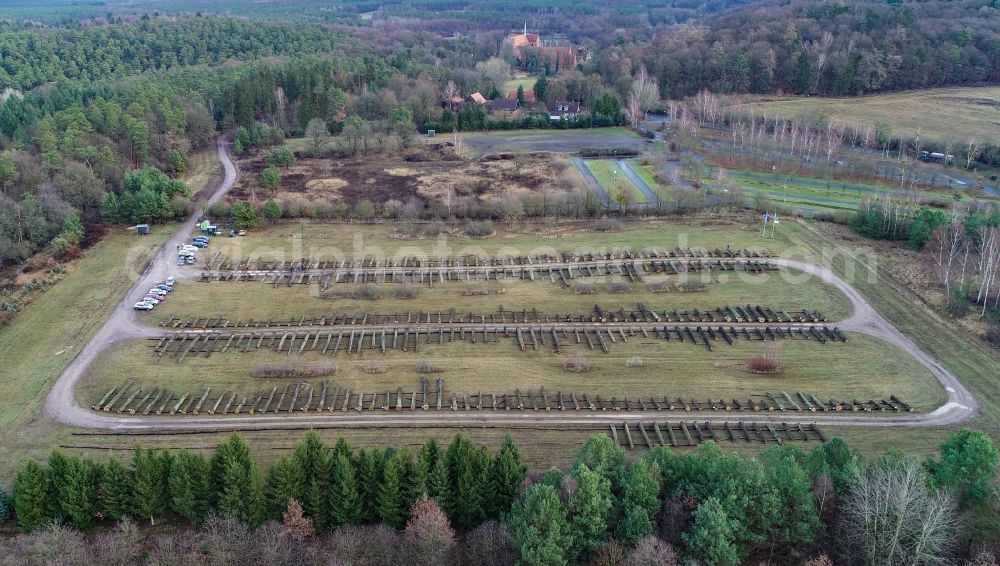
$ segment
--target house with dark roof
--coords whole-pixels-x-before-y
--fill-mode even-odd
[[[487,105],[487,107],[495,117],[508,118],[518,115],[519,105],[516,95],[513,100],[504,98],[499,98],[491,100]]]
[[[580,114],[581,106],[580,102],[560,101],[556,101],[549,104],[548,107],[549,116],[551,120],[559,120],[564,119],[571,120],[576,118]]]

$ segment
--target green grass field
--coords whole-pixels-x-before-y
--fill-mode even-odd
[[[933,89],[848,98],[823,98],[819,97],[797,98],[758,102],[756,106],[772,115],[777,115],[788,119],[820,113],[838,122],[869,124],[884,122],[890,125],[894,134],[912,136],[919,131],[925,139],[943,140],[949,139],[961,145],[972,134],[984,140],[1000,138],[1000,122],[997,118],[997,106],[1000,102],[1000,87]]]
[[[721,341],[714,352],[689,343],[668,342],[638,335],[610,345],[609,354],[590,350],[586,344],[564,343],[562,354],[554,354],[548,345],[522,353],[513,339],[473,344],[469,341],[422,344],[418,352],[394,350],[378,353],[325,355],[309,351],[290,356],[263,348],[246,353],[233,351],[190,357],[181,362],[153,353],[154,341],[144,340],[123,345],[101,358],[77,391],[79,401],[87,407],[101,398],[109,389],[131,379],[143,390],[164,386],[177,393],[200,393],[206,387],[248,395],[277,386],[279,391],[294,380],[251,378],[252,369],[259,364],[335,362],[341,370],[334,376],[309,379],[317,388],[322,380],[367,393],[393,391],[401,386],[406,394],[417,389],[420,375],[415,368],[416,361],[428,361],[445,370],[428,378],[444,378],[448,394],[505,393],[544,389],[552,395],[559,391],[621,399],[653,396],[738,399],[786,390],[816,394],[819,399],[882,399],[893,393],[923,411],[932,410],[944,402],[944,392],[927,370],[896,348],[865,336],[850,334],[848,342],[822,345],[811,341],[780,341],[782,372],[775,375],[758,375],[744,371],[745,359],[759,354],[761,343],[740,341],[730,347]],[[562,362],[568,356],[585,356],[594,366],[583,374],[563,371]],[[375,361],[387,364],[387,373],[370,375],[362,369]],[[645,367],[628,368],[626,362],[635,356],[643,360]]]
[[[705,276],[706,292],[651,293],[648,285],[655,280],[682,281],[680,276],[650,276],[643,281],[633,283],[631,293],[615,294],[606,291],[606,278],[581,278],[576,281],[593,283],[596,293],[583,295],[554,283],[513,280],[482,282],[477,284],[458,282],[436,283],[433,288],[418,285],[419,295],[412,299],[397,299],[392,297],[393,284],[384,286],[383,298],[376,300],[350,298],[354,284],[335,284],[330,291],[349,297],[333,299],[319,297],[319,289],[308,285],[281,286],[277,288],[270,284],[217,282],[199,283],[183,281],[155,311],[142,315],[156,322],[172,317],[222,317],[233,321],[317,317],[334,313],[370,313],[445,312],[452,308],[461,313],[487,314],[496,312],[502,307],[506,310],[536,307],[542,312],[579,315],[592,312],[595,302],[604,308],[634,310],[639,302],[656,311],[668,310],[711,309],[727,305],[746,304],[747,300],[779,310],[818,310],[831,320],[840,320],[849,315],[850,305],[836,289],[815,280],[802,284],[785,279],[780,273],[750,274],[725,273]],[[484,296],[465,296],[467,289],[487,290],[491,294]],[[692,275],[687,281],[704,281],[700,275]]]
[[[538,77],[528,76],[518,76],[507,81],[504,85],[504,94],[505,94],[511,91],[516,91],[519,86],[523,88],[525,92],[531,91],[534,87]]]
[[[837,211],[854,211],[867,199],[887,194],[923,202],[954,202],[958,193],[922,190],[910,191],[900,191],[896,188],[864,183],[780,174],[776,175],[744,170],[728,170],[726,180],[722,183],[712,180],[706,182],[708,190],[719,191],[726,187],[735,185],[742,189],[746,196],[764,195],[777,205],[810,210]],[[969,201],[969,197],[965,195],[958,195],[958,201]]]
[[[617,201],[620,194],[623,190],[628,203],[637,203],[642,204],[650,202],[648,197],[631,181],[613,160],[586,160],[585,163],[587,167],[597,180],[605,189],[613,200]]]

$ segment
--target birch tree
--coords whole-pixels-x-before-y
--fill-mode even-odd
[[[920,565],[949,564],[956,542],[959,510],[949,495],[928,486],[927,478],[918,461],[907,459],[891,459],[887,458],[862,472],[846,498],[842,507],[838,534],[846,559],[845,563],[877,566],[901,564]]]

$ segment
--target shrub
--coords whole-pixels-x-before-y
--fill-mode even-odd
[[[581,356],[573,356],[564,360],[563,365],[563,370],[572,373],[583,373],[591,370],[593,366],[590,360]]]
[[[340,370],[337,364],[329,362],[320,362],[297,365],[290,363],[273,363],[256,365],[252,370],[251,375],[256,378],[306,378],[326,376],[335,374]]]
[[[395,299],[415,299],[419,294],[419,288],[412,285],[402,284],[394,287],[392,294]]]
[[[625,365],[630,368],[639,368],[644,367],[644,360],[639,357],[629,357]]]
[[[426,236],[435,236],[439,235],[442,229],[441,225],[438,223],[429,223],[424,225],[423,230],[423,234]]]
[[[595,288],[593,284],[588,282],[579,281],[575,283],[574,288],[575,293],[580,294],[592,294],[595,292]]]
[[[494,226],[492,221],[488,220],[471,222],[466,225],[465,230],[465,234],[470,237],[476,239],[490,237],[494,232]]]
[[[988,343],[995,347],[1000,348],[1000,322],[989,322],[985,336]]]
[[[653,281],[648,284],[649,290],[654,293],[659,293],[670,292],[671,288],[670,283],[666,280],[662,280],[658,281]]]
[[[371,362],[362,367],[361,371],[367,374],[373,375],[376,374],[385,374],[388,370],[388,366],[383,362]]]
[[[774,361],[761,356],[754,356],[746,360],[746,369],[752,373],[767,374],[777,373],[778,368],[778,364]]]
[[[420,360],[415,365],[415,371],[418,373],[440,373],[444,371],[444,368],[429,361],[425,360]]]
[[[593,222],[591,226],[592,230],[600,232],[617,232],[622,230],[623,226],[622,222],[617,219],[600,219]]]
[[[376,284],[362,284],[354,289],[352,292],[352,297],[356,299],[373,300],[378,300],[382,298],[382,291]]]
[[[622,280],[615,280],[609,282],[607,286],[607,290],[612,293],[621,294],[631,292],[631,285],[628,281]]]

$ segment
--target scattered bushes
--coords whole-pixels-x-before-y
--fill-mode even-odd
[[[563,370],[572,373],[583,373],[593,369],[593,363],[588,359],[581,356],[574,356],[565,359],[563,363]]]
[[[370,375],[379,374],[383,374],[388,371],[388,367],[386,363],[382,362],[372,362],[365,365],[360,370],[365,373]]]
[[[622,294],[626,293],[631,292],[632,288],[630,282],[623,280],[613,280],[615,281],[610,281],[607,285],[608,292],[618,294]]]
[[[361,284],[352,291],[352,296],[355,299],[370,300],[378,300],[382,298],[382,291],[376,284]]]
[[[488,220],[481,221],[471,222],[466,225],[464,230],[466,235],[472,238],[477,239],[486,238],[494,234],[494,225],[492,221]]]
[[[392,293],[393,298],[398,299],[413,299],[417,298],[419,294],[419,290],[416,286],[405,284],[395,286]]]
[[[589,282],[577,281],[574,286],[574,292],[578,294],[583,294],[587,295],[595,293],[595,288],[593,284]]]
[[[432,362],[425,360],[420,360],[415,365],[415,371],[418,373],[440,373],[444,371],[444,368]]]
[[[630,357],[626,362],[626,366],[630,368],[641,368],[645,366],[643,358],[637,357]]]
[[[288,363],[273,363],[256,365],[252,370],[251,375],[256,378],[308,378],[335,375],[339,370],[339,365],[331,362],[319,362],[317,363],[298,364]]]
[[[424,224],[423,229],[423,234],[426,236],[436,236],[440,234],[442,230],[441,224],[434,222]]]
[[[617,232],[622,230],[623,226],[622,222],[617,219],[599,219],[592,223],[591,228],[592,230],[600,232]]]

